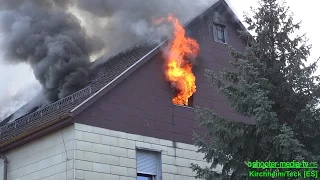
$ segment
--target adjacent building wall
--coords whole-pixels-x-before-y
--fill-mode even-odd
[[[8,160],[8,180],[39,180],[37,179],[46,180],[60,180],[73,179],[73,151],[74,125],[69,126],[46,136],[19,147],[11,150],[5,154]],[[3,162],[4,161],[0,160],[0,180],[2,180],[3,176]]]
[[[177,142],[176,145],[171,141],[139,135],[105,129],[79,124],[75,124],[75,138],[76,180],[136,180],[136,148],[145,148],[157,151],[161,151],[162,171],[163,180],[195,180],[194,175],[190,167],[190,163],[196,163],[203,166],[207,164],[203,159],[203,154],[196,152],[196,147],[192,145]]]

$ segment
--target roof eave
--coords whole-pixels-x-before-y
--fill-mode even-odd
[[[0,154],[8,151],[12,149],[27,143],[33,140],[44,136],[55,131],[72,124],[72,114],[69,113],[65,115],[59,117],[55,120],[45,124],[35,129],[34,129],[26,134],[21,135],[23,136],[18,136],[15,138],[11,139],[5,143],[1,144],[0,149]]]

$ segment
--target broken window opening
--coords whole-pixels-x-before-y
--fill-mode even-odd
[[[174,97],[175,97],[179,94],[180,90],[176,88],[173,87],[172,90],[172,103],[175,105],[185,107],[193,107],[193,99],[194,93],[190,98],[189,96],[188,103],[189,104],[175,104],[173,101]]]

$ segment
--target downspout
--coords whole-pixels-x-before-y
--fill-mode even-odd
[[[76,173],[75,160],[75,129],[74,127],[74,132],[73,147],[73,179],[75,180]]]
[[[3,159],[4,163],[3,179],[3,180],[7,180],[7,165],[8,161],[6,157],[2,155],[0,155],[0,158]]]

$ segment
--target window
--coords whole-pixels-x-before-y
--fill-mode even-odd
[[[226,44],[227,42],[227,33],[226,29],[224,25],[216,24],[214,24],[213,29],[213,33],[214,39],[217,43],[218,42]]]
[[[140,174],[139,172],[137,175],[137,180],[153,180],[154,179],[152,175]]]
[[[160,180],[162,179],[161,160],[161,153],[152,151],[138,149],[137,152],[136,159],[137,157],[137,180]]]
[[[188,100],[188,104],[186,105],[179,105],[182,106],[189,107],[193,107],[193,94]],[[179,90],[175,88],[173,88],[172,98],[173,100],[173,97],[177,97],[176,96],[179,92]]]

